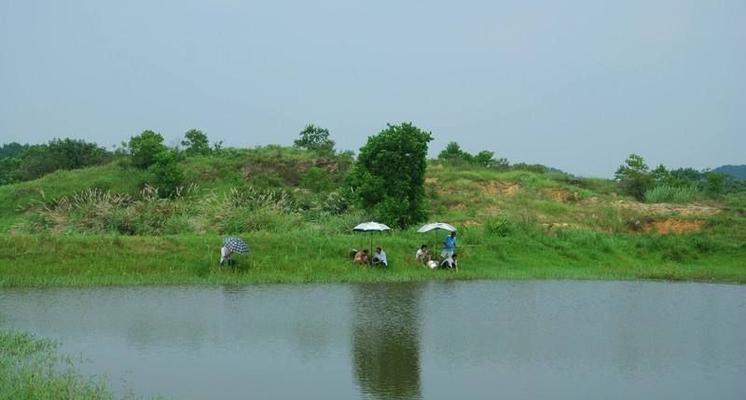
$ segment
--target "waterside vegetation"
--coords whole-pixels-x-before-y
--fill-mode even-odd
[[[362,148],[358,159],[350,152],[337,152],[327,130],[313,125],[306,126],[293,147],[269,146],[246,149],[224,148],[221,143],[210,144],[202,131],[189,130],[180,148],[168,148],[159,134],[147,130],[116,151],[101,153],[100,147],[62,140],[80,151],[104,155],[91,166],[58,169],[32,180],[18,180],[19,174],[9,173],[16,180],[0,187],[0,286],[43,286],[340,281],[403,281],[433,279],[671,279],[746,283],[746,193],[741,182],[709,171],[649,169],[641,157],[633,155],[618,170],[616,179],[582,178],[540,165],[512,164],[486,150],[472,156],[453,142],[434,160],[424,159],[431,134],[406,123],[387,127]],[[460,272],[429,271],[414,261],[414,251],[423,242],[437,250],[443,235],[414,233],[420,222],[446,221],[459,227]],[[374,219],[396,226],[394,233],[376,234],[372,239],[386,249],[392,267],[386,271],[355,267],[347,257],[352,247],[367,246],[369,236],[349,231],[358,222]],[[251,244],[251,255],[239,258],[234,268],[221,268],[216,264],[222,235],[239,235]],[[404,171],[410,164],[420,172],[389,186],[383,177]],[[390,169],[398,148],[417,158]],[[4,146],[16,150],[16,161],[25,157],[17,146]],[[375,195],[391,189],[390,195]]]

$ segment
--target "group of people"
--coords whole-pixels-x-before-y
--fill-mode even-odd
[[[443,249],[439,257],[431,255],[426,244],[422,244],[416,252],[415,256],[416,260],[433,269],[440,267],[441,268],[454,269],[458,270],[458,261],[456,251],[456,232],[451,232],[444,240],[443,245]],[[385,268],[388,267],[388,263],[386,254],[379,245],[375,250],[374,254],[371,256],[367,249],[354,250],[350,253],[355,264],[381,266]]]
[[[359,250],[353,250],[353,262],[357,264],[365,265],[370,264],[376,266],[388,267],[388,263],[386,254],[381,247],[377,247],[371,259],[367,249]]]
[[[415,256],[416,260],[422,263],[426,266],[433,269],[438,267],[458,270],[458,257],[456,253],[456,232],[454,231],[449,234],[445,239],[443,243],[443,249],[439,257],[431,255],[426,244],[422,244],[416,252]]]

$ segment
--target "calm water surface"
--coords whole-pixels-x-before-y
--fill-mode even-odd
[[[344,399],[424,399],[565,398],[746,399],[746,286],[641,282],[491,281],[408,284],[105,288],[83,289],[0,289],[0,327],[18,329],[61,340],[63,353],[83,356],[82,372],[108,376],[117,391],[182,399],[295,398]]]

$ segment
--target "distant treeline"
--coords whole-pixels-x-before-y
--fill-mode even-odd
[[[118,159],[123,166],[149,170],[154,177],[152,184],[158,186],[162,195],[169,195],[185,182],[177,162],[187,157],[196,156],[219,156],[232,153],[233,149],[223,147],[221,142],[211,143],[205,133],[195,128],[186,132],[180,144],[171,148],[165,145],[162,135],[148,130],[132,137],[113,152],[92,142],[68,138],[52,140],[45,144],[29,144],[9,143],[0,145],[0,185],[32,180],[58,170],[69,170],[104,164]],[[621,191],[642,201],[655,202],[671,201],[684,203],[700,196],[715,198],[721,195],[746,189],[746,182],[738,178],[746,175],[746,166],[726,166],[713,170],[698,171],[692,168],[669,169],[662,165],[650,170],[642,156],[632,154],[616,172],[615,179]],[[437,161],[454,165],[479,167],[500,170],[524,170],[538,173],[555,172],[571,176],[559,170],[539,164],[511,163],[505,158],[495,156],[494,152],[485,149],[473,155],[462,149],[457,142],[451,142],[437,155]],[[293,145],[322,157],[332,157],[343,156],[354,161],[353,152],[338,153],[327,129],[309,124],[299,134]]]
[[[669,169],[662,164],[651,170],[642,157],[636,154],[631,154],[615,173],[615,180],[623,192],[640,200],[653,203],[664,202],[676,202],[681,203],[690,201],[700,197],[717,198],[725,194],[746,190],[746,182],[727,174],[708,170],[700,171],[690,168]]]
[[[45,144],[32,145],[15,143],[3,144],[0,148],[0,184],[4,184],[35,179],[55,171],[63,169],[69,170],[107,163],[113,159],[113,153],[94,143],[89,143],[83,140],[66,139],[54,139]]]

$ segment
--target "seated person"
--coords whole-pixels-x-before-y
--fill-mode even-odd
[[[425,265],[430,268],[433,269],[437,268],[439,265],[440,264],[436,261],[431,259]]]
[[[422,244],[420,248],[417,250],[416,255],[416,260],[426,264],[430,261],[431,257],[428,250],[427,245],[423,244]]]
[[[362,250],[357,252],[354,257],[353,262],[357,264],[362,264],[364,265],[369,263],[369,257],[367,248]]]
[[[381,248],[382,247],[377,247],[372,259],[372,264],[375,265],[382,265],[386,268],[388,266],[386,254]]]
[[[458,267],[457,254],[454,253],[443,260],[440,265],[442,267],[452,269],[458,269]]]

